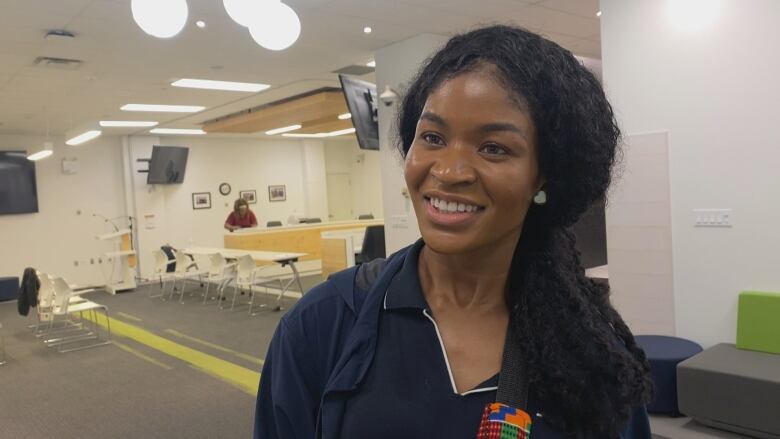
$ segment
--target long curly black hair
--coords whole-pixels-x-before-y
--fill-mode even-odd
[[[507,90],[530,114],[537,130],[537,154],[540,173],[545,177],[546,205],[530,205],[513,259],[507,287],[507,302],[518,337],[514,342],[519,344],[527,362],[532,399],[544,414],[546,421],[579,437],[612,438],[620,434],[634,410],[649,401],[654,391],[647,361],[628,328],[609,301],[609,288],[585,277],[570,228],[593,203],[605,197],[619,153],[620,132],[599,80],[568,51],[556,44],[524,29],[508,26],[490,26],[456,36],[426,62],[406,92],[399,114],[399,151],[404,158],[413,142],[418,121],[428,96],[443,82],[460,74],[490,66]]]

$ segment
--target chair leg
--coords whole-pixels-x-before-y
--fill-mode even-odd
[[[182,288],[179,303],[182,304],[184,303],[184,298],[186,287],[187,282],[187,278],[186,277],[182,279]]]
[[[234,286],[234,292],[231,307],[231,312],[234,308],[235,304],[238,293],[237,288],[239,286],[235,285]],[[243,291],[243,288],[241,288],[241,291]]]
[[[253,289],[253,285],[250,285],[249,289],[251,298],[250,298],[248,314],[253,315],[252,313],[255,299],[255,293]]]
[[[203,303],[201,304],[205,305],[207,303],[209,292],[211,282],[207,282],[206,285],[206,289],[204,295]]]

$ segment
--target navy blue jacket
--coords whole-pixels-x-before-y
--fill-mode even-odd
[[[356,267],[337,273],[305,295],[281,320],[270,345],[262,371],[256,409],[254,437],[258,439],[305,439],[312,438],[335,439],[341,437],[341,424],[347,399],[352,391],[357,390],[372,362],[377,341],[377,328],[385,292],[402,265],[409,247],[391,255],[385,265],[365,264],[361,270]],[[620,439],[651,439],[651,434],[645,408],[639,408],[631,419]],[[563,439],[569,436],[552,432],[539,436],[535,435],[534,439]],[[376,272],[379,265],[382,271]]]

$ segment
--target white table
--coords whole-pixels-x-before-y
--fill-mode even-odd
[[[289,280],[286,284],[282,284],[282,290],[278,299],[281,299],[286,291],[293,283],[297,283],[302,295],[304,292],[298,270],[295,264],[300,257],[306,256],[306,253],[259,251],[235,249],[231,249],[216,247],[192,247],[181,250],[184,254],[192,256],[197,255],[202,255],[221,254],[225,259],[234,260],[246,255],[250,256],[256,261],[279,263],[282,267],[289,266],[293,274],[293,278]]]

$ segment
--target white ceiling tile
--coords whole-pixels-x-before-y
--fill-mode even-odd
[[[545,0],[537,3],[540,6],[589,18],[596,18],[596,13],[599,9],[599,0]]]

